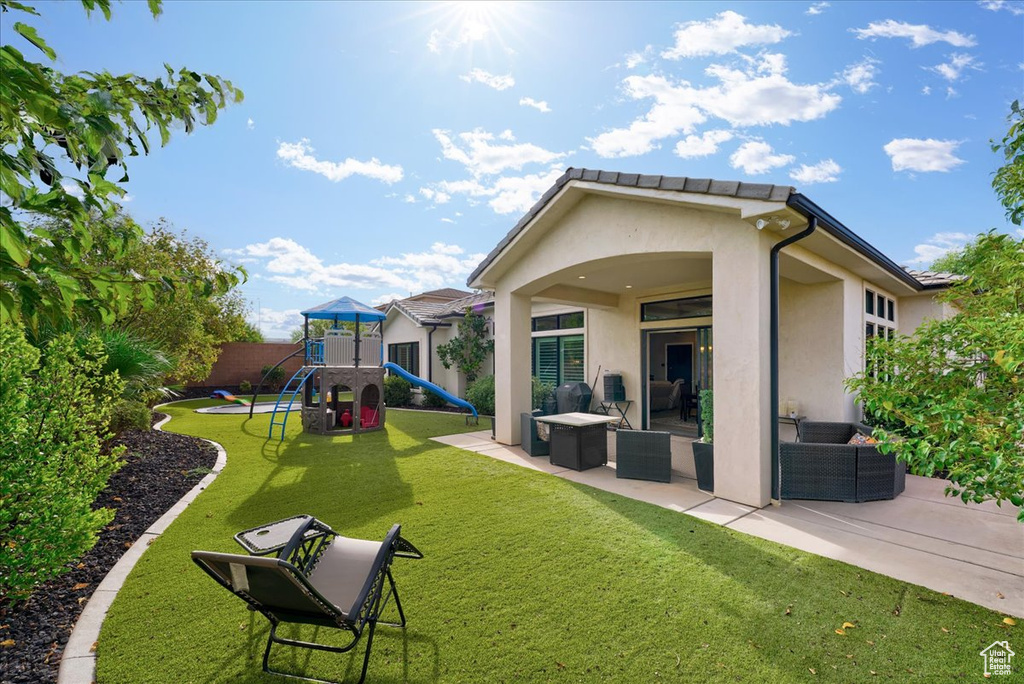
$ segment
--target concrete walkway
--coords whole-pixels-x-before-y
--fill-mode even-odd
[[[945,481],[908,475],[906,491],[894,500],[856,504],[808,501],[786,501],[781,505],[758,509],[714,497],[697,489],[689,440],[673,436],[673,478],[669,484],[615,478],[615,433],[609,433],[609,466],[579,472],[551,465],[546,457],[530,457],[518,447],[506,447],[491,440],[489,431],[438,437],[436,441],[690,515],[752,535],[837,560],[954,596],[1011,615],[1024,618],[1024,524],[1016,522],[1017,509],[1009,506],[997,507],[994,503],[968,504],[944,496]]]

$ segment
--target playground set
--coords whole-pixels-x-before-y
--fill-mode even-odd
[[[301,404],[300,414],[304,431],[323,435],[341,432],[358,433],[384,428],[386,413],[384,401],[384,377],[386,371],[401,376],[412,384],[437,394],[448,402],[470,410],[474,419],[479,418],[476,409],[470,404],[428,381],[411,374],[395,364],[384,361],[381,323],[387,317],[384,313],[348,297],[342,297],[301,312],[304,318],[304,336],[301,347],[278,363],[274,369],[298,354],[303,354],[303,365],[282,388],[275,405],[269,429],[269,439],[278,434],[283,442],[288,418],[297,400]],[[309,336],[309,320],[329,320],[334,324],[322,337],[314,339]],[[253,406],[267,377],[272,373],[270,369],[253,392]]]

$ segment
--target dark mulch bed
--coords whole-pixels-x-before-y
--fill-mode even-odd
[[[115,441],[127,447],[124,466],[114,475],[96,502],[96,506],[116,509],[115,519],[102,531],[96,546],[78,561],[69,565],[71,571],[39,587],[28,600],[19,604],[0,603],[0,643],[13,639],[14,645],[0,647],[0,680],[6,684],[33,684],[56,681],[61,655],[73,627],[87,600],[108,571],[143,532],[209,472],[216,462],[216,451],[213,446],[194,438],[157,431],[128,431]]]

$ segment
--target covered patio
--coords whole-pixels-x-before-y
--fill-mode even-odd
[[[518,447],[507,447],[491,440],[489,431],[436,437],[436,441],[630,498],[650,503],[742,532],[846,563],[947,594],[1018,617],[1024,617],[1024,535],[1016,521],[1017,509],[1010,506],[998,507],[994,503],[968,504],[944,496],[945,480],[907,475],[906,491],[894,500],[855,504],[814,501],[788,501],[759,509],[718,498],[697,489],[690,460],[684,458],[690,440],[673,437],[673,477],[669,484],[615,478],[615,433],[609,433],[609,465],[580,472],[550,464],[546,458],[530,458]]]
[[[852,422],[860,417],[852,397],[845,391],[844,379],[863,366],[865,283],[869,277],[892,304],[898,296],[916,295],[913,277],[880,255],[867,256],[836,235],[846,235],[794,201],[791,187],[570,169],[469,277],[469,286],[494,291],[496,441],[509,446],[521,443],[519,415],[531,409],[531,316],[537,303],[580,307],[586,311],[585,378],[589,384],[601,368],[619,370],[631,405],[626,412],[630,425],[642,429],[672,429],[672,416],[651,389],[658,383],[670,385],[678,377],[667,373],[671,347],[690,348],[687,391],[715,390],[715,495],[757,509],[776,497],[772,446],[776,428],[774,382],[778,382],[778,396],[794,399],[796,412],[815,420]],[[778,310],[773,310],[771,266],[774,248],[807,229],[811,234],[778,256]],[[777,311],[779,351],[773,358],[772,311]],[[695,420],[682,411],[675,424]],[[594,400],[602,399],[599,379]]]

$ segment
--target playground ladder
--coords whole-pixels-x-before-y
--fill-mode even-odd
[[[308,378],[317,370],[317,366],[302,366],[291,378],[281,391],[275,405],[271,420],[268,437],[271,440],[274,436],[274,428],[279,426],[281,430],[280,440],[284,440],[287,421],[294,401],[301,391]],[[287,404],[284,409],[282,418],[278,416],[286,395],[290,395],[287,400]]]

